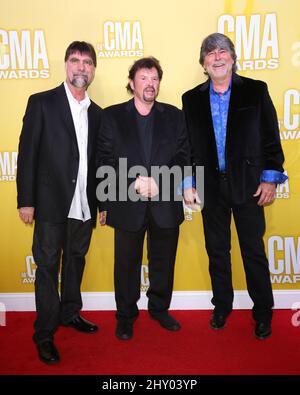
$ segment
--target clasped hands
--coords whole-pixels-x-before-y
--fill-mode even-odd
[[[152,198],[158,195],[159,191],[158,187],[155,181],[152,177],[138,176],[136,179],[134,187],[137,193],[147,198]],[[101,226],[104,226],[106,223],[107,211],[102,211],[100,212],[99,221]]]
[[[135,187],[136,192],[143,196],[144,197],[152,198],[158,195],[159,191],[158,187],[153,177],[139,176],[136,179],[134,189]]]

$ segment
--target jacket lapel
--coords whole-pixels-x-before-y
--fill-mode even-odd
[[[210,100],[210,81],[209,79],[203,84],[202,84],[199,90],[199,103],[197,103],[199,112],[202,112],[201,120],[203,119],[203,123],[201,122],[201,129],[206,135],[206,140],[209,146],[211,146],[217,164],[217,148],[212,118]],[[204,128],[203,126],[204,123]]]
[[[152,142],[150,160],[150,164],[153,163],[153,160],[157,151],[158,150],[162,134],[163,134],[164,130],[166,130],[165,120],[164,113],[164,108],[162,104],[158,102],[155,103],[154,114],[153,133],[152,138]]]
[[[67,130],[71,136],[71,137],[77,141],[74,123],[72,117],[71,111],[68,100],[65,90],[64,84],[61,84],[58,88],[58,105],[62,121],[63,121],[65,125]]]
[[[210,99],[210,82],[208,79],[200,88],[198,98],[198,103],[196,104],[198,107],[198,111],[202,111],[202,115],[203,115],[206,126],[206,129],[208,133],[213,133],[213,125],[211,112]]]

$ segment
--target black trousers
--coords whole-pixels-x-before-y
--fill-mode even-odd
[[[211,279],[213,295],[212,302],[215,307],[216,312],[226,315],[232,310],[233,294],[230,250],[231,248],[231,235],[230,226],[232,213],[235,221],[246,278],[248,292],[253,302],[253,307],[252,312],[254,320],[271,320],[272,316],[272,308],[274,303],[270,278],[270,274],[263,240],[263,236],[265,231],[265,220],[263,207],[257,205],[257,199],[253,198],[248,202],[242,205],[232,205],[228,182],[225,176],[220,178],[220,193],[217,206],[212,209],[202,211],[206,248],[209,258],[209,270]]]
[[[32,249],[35,262],[37,266],[35,282],[35,295],[37,316],[34,326],[35,331],[32,339],[37,343],[41,343],[48,340],[53,340],[54,333],[60,323],[66,324],[78,315],[82,307],[82,302],[80,289],[85,263],[85,256],[88,250],[91,238],[93,225],[91,220],[84,222],[73,219],[69,219],[64,223],[53,223],[36,221],[34,230],[33,245]],[[58,281],[59,273],[61,252],[62,256],[61,280],[60,295],[58,289]]]
[[[154,316],[166,313],[170,305],[172,295],[174,274],[174,269],[179,232],[179,227],[166,229],[158,227],[151,216],[148,211],[144,226],[137,232],[130,232],[125,230],[115,229],[115,260],[114,273],[115,295],[117,310],[116,316],[120,321],[121,319],[134,320],[138,315],[138,311],[137,302],[140,297],[141,269],[143,250],[143,246],[145,234],[147,231],[147,239],[150,287],[147,292],[149,313]]]

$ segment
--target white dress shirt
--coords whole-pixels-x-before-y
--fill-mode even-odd
[[[85,98],[79,102],[74,98],[66,82],[64,82],[65,89],[70,107],[75,128],[79,152],[79,166],[75,191],[68,216],[68,218],[76,219],[86,221],[90,219],[91,215],[88,203],[86,190],[87,186],[87,169],[88,160],[87,156],[88,134],[88,116],[87,111],[91,102],[86,91],[85,94]]]

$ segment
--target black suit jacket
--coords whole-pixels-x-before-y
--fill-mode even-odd
[[[188,138],[182,111],[171,105],[156,102],[153,109],[154,113],[152,144],[150,161],[147,165],[137,129],[134,100],[109,107],[103,110],[103,120],[98,145],[98,166],[108,165],[116,169],[117,177],[117,201],[107,201],[104,205],[100,203],[100,209],[107,209],[107,224],[117,228],[132,231],[137,231],[143,226],[147,205],[150,209],[153,217],[159,227],[164,228],[172,228],[177,226],[184,220],[182,201],[174,201],[171,191],[171,201],[162,201],[161,196],[158,201],[138,201],[134,202],[129,200],[121,201],[118,194],[118,184],[120,177],[119,170],[119,158],[126,158],[128,171],[131,167],[141,165],[147,169],[147,175],[150,176],[150,166],[166,166],[170,168],[175,165],[183,167],[189,164],[190,156]],[[127,177],[128,186],[135,181],[135,178]],[[169,189],[173,190],[172,182]]]
[[[64,222],[67,218],[75,190],[79,164],[79,153],[75,129],[64,86],[62,83],[59,87],[30,96],[23,121],[23,126],[20,137],[19,146],[17,177],[18,207],[35,207],[35,219],[50,222]],[[87,197],[92,217],[95,221],[97,211],[96,196],[96,172],[95,151],[97,135],[100,129],[101,113],[101,108],[91,101],[88,111],[88,164]]]
[[[241,204],[252,198],[260,182],[260,176],[263,170],[275,170],[283,172],[284,155],[281,146],[276,111],[269,95],[266,83],[260,81],[238,76],[233,72],[230,101],[228,114],[225,152],[226,170],[229,181],[233,203]],[[204,204],[206,208],[214,206],[219,190],[218,174],[219,170],[216,144],[210,105],[210,98],[209,94],[210,80],[183,94],[182,98],[187,127],[191,141],[192,159],[194,165],[204,166]]]

